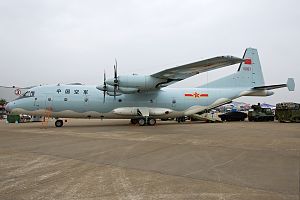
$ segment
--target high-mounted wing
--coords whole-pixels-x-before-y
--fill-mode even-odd
[[[243,62],[244,60],[236,57],[230,56],[220,56],[184,65],[172,68],[150,75],[139,75],[135,74],[129,75],[123,75],[117,76],[116,67],[115,68],[115,74],[114,78],[109,79],[105,80],[103,85],[95,87],[109,95],[113,93],[115,97],[117,93],[124,94],[132,94],[140,92],[156,90],[182,80],[200,73],[216,69],[235,64]]]
[[[172,84],[200,73],[220,68],[239,63],[243,62],[243,59],[231,56],[218,56],[220,57],[216,57],[196,62],[176,67],[164,70],[160,72],[150,75],[153,77],[167,80],[164,82],[160,83],[159,87],[164,87]]]

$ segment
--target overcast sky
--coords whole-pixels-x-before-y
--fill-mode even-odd
[[[1,71],[0,84],[6,86],[15,85],[20,87],[43,84],[81,82],[85,84],[99,84],[103,82],[103,71],[106,70],[108,76],[112,76],[114,59],[118,59],[119,74],[137,73],[142,74],[151,74],[174,66],[221,55],[230,55],[241,57],[246,47],[253,47],[258,49],[263,70],[266,84],[272,84],[285,83],[288,77],[294,77],[296,82],[296,92],[288,92],[286,88],[275,91],[275,95],[265,98],[250,97],[239,99],[250,103],[261,102],[274,103],[284,101],[295,101],[300,103],[300,28],[299,24],[300,14],[299,10],[300,4],[299,0],[202,0],[153,0],[149,1],[133,0],[115,0],[110,1],[90,0],[80,1],[72,0],[68,1],[58,0],[1,0],[0,5],[0,67]],[[237,71],[238,65],[228,67],[193,77],[173,85],[171,87],[194,87]]]

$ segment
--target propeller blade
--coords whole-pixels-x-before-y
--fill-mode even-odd
[[[114,73],[114,101],[116,98],[116,90],[119,89],[118,77],[117,68],[117,61],[115,58]]]
[[[105,98],[107,89],[106,82],[106,73],[104,69],[104,80],[103,93],[103,103],[105,103]]]
[[[117,79],[117,67],[118,66],[114,65],[114,78]]]
[[[103,102],[104,104],[105,102],[106,91],[103,91],[103,97],[104,95]]]

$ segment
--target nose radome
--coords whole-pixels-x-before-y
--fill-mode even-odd
[[[13,102],[9,102],[5,107],[5,110],[9,112],[11,112],[14,107],[15,103],[14,100]]]
[[[5,107],[5,109],[7,112],[11,112],[11,109],[10,104],[12,103],[8,103]]]

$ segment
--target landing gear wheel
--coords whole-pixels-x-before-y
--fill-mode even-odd
[[[142,118],[138,120],[138,124],[141,126],[143,126],[147,123],[146,122],[145,118]]]
[[[56,120],[55,125],[57,127],[62,127],[63,125],[63,120]]]
[[[138,119],[131,119],[130,123],[131,121],[131,124],[137,124],[138,123]]]
[[[152,126],[156,124],[156,120],[152,118],[151,118],[149,119],[148,120],[148,125]]]

